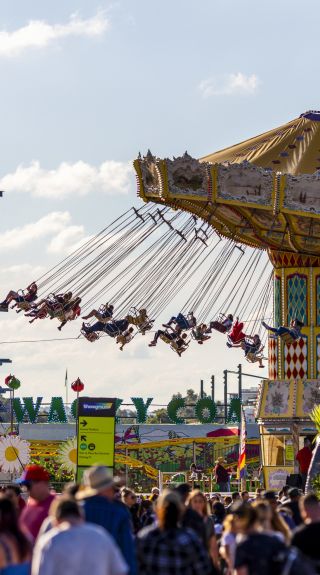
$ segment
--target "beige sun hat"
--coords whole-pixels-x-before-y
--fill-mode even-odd
[[[77,499],[81,499],[99,494],[102,491],[111,487],[115,485],[114,479],[106,467],[102,466],[94,466],[84,471],[83,476],[83,486],[76,495]]]
[[[223,458],[225,457],[220,456],[220,458],[219,456],[215,463],[217,464],[220,463],[220,464],[222,463],[227,464],[227,461]]]

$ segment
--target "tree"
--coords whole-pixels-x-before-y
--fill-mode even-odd
[[[166,408],[162,408],[156,410],[150,414],[147,418],[147,419],[146,423],[150,424],[171,423],[169,418],[167,414],[167,410]]]

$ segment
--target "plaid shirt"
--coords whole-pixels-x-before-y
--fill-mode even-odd
[[[210,562],[208,554],[200,540],[194,532],[190,529],[178,528],[165,531],[161,530],[157,527],[152,526],[144,529],[137,535],[138,565],[138,569],[139,575],[209,575],[212,571],[212,566]]]

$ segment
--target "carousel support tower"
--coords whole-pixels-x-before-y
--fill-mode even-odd
[[[308,111],[286,124],[236,145],[196,160],[186,153],[181,157],[170,159],[160,159],[149,152],[144,158],[139,157],[134,163],[137,174],[138,194],[142,199],[192,213],[213,227],[220,235],[251,247],[267,251],[274,270],[274,326],[288,325],[294,317],[304,322],[302,337],[294,342],[270,336],[269,341],[269,379],[261,384],[257,412],[260,427],[266,488],[277,488],[285,482],[287,475],[296,471],[295,456],[306,435],[313,435],[315,431],[309,415],[315,404],[320,402],[320,111]]]

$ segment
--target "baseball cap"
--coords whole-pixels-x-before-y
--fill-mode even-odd
[[[32,481],[43,481],[50,482],[50,476],[47,470],[39,465],[34,464],[26,466],[21,476],[17,481],[17,483],[22,484],[27,484]]]

